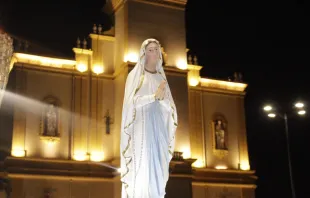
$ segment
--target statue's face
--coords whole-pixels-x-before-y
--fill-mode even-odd
[[[156,43],[153,42],[149,43],[146,47],[145,53],[146,55],[146,63],[152,65],[156,65],[157,61],[158,63],[159,57],[159,52],[160,54],[159,50],[160,50],[158,45]]]

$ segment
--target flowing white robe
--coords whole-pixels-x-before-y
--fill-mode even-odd
[[[175,144],[175,135],[178,119],[176,107],[168,83],[166,85],[165,99],[160,101],[155,100],[155,93],[159,85],[162,80],[167,80],[162,64],[162,54],[159,50],[159,60],[156,66],[156,71],[159,73],[153,74],[144,70],[145,58],[145,50],[147,45],[151,42],[157,43],[160,49],[160,43],[155,39],[147,39],[142,43],[138,60],[135,66],[128,75],[126,81],[122,115],[120,148],[121,152],[121,171],[122,193],[122,198],[163,198],[165,195],[165,189],[167,181],[169,177],[169,163],[172,158]]]
[[[173,110],[166,95],[165,99],[160,101],[156,100],[154,94],[163,78],[159,73],[154,74],[145,71],[144,78],[142,85],[134,97],[134,101],[136,109],[136,115],[135,122],[132,127],[132,160],[131,164],[132,174],[130,187],[127,193],[128,197],[141,198],[164,198],[165,194],[165,189],[169,176],[169,163],[172,157],[171,150],[169,153],[169,145],[175,145],[170,141],[174,141],[174,137],[170,137],[169,130],[171,131],[171,126],[177,127],[168,119],[172,116]],[[127,197],[124,187],[123,188],[123,197]]]

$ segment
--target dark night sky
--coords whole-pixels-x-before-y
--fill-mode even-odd
[[[249,150],[251,162],[251,168],[256,170],[258,178],[257,198],[291,197],[290,192],[288,166],[284,128],[282,120],[268,120],[261,112],[262,105],[268,100],[276,102],[288,111],[291,111],[292,103],[299,99],[309,103],[310,97],[309,87],[310,79],[306,69],[310,64],[309,55],[310,51],[309,24],[310,17],[309,4],[304,1],[283,1],[279,2],[267,0],[244,1],[206,0],[203,6],[200,1],[189,0],[186,10],[187,45],[191,53],[197,55],[199,63],[204,66],[201,75],[215,78],[226,79],[236,71],[242,72],[245,80],[248,84],[246,100],[246,114]],[[108,24],[107,16],[101,13],[100,9],[104,4],[104,0],[82,1],[67,4],[60,0],[34,1],[11,0],[7,2],[5,24],[6,28],[13,34],[28,39],[66,55],[71,52],[77,37],[86,37],[91,30],[93,23]],[[297,197],[309,197],[310,193],[304,180],[309,173],[306,161],[306,153],[309,149],[309,117],[300,118],[292,116],[289,121],[293,174],[296,187]]]

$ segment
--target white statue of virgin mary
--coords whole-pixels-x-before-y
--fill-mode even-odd
[[[177,126],[177,112],[165,74],[162,65],[162,57],[160,43],[154,39],[147,39],[142,44],[140,51],[139,58],[135,66],[128,75],[126,82],[123,105],[121,131],[121,141],[120,145],[121,155],[121,170],[122,192],[122,198],[164,198],[166,185],[169,177],[169,164],[172,158],[175,144],[175,133]]]

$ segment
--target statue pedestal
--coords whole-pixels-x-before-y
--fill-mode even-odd
[[[192,164],[197,160],[195,159],[183,159],[179,160],[175,160],[177,161],[172,160],[170,164],[170,175],[166,188],[166,194],[165,198],[176,198],[174,197],[191,198],[192,196]]]
[[[179,176],[170,176],[170,177],[167,183],[166,190],[166,194],[165,198],[178,198],[176,197],[183,198],[192,198],[192,179],[190,174],[188,177],[181,175]]]

